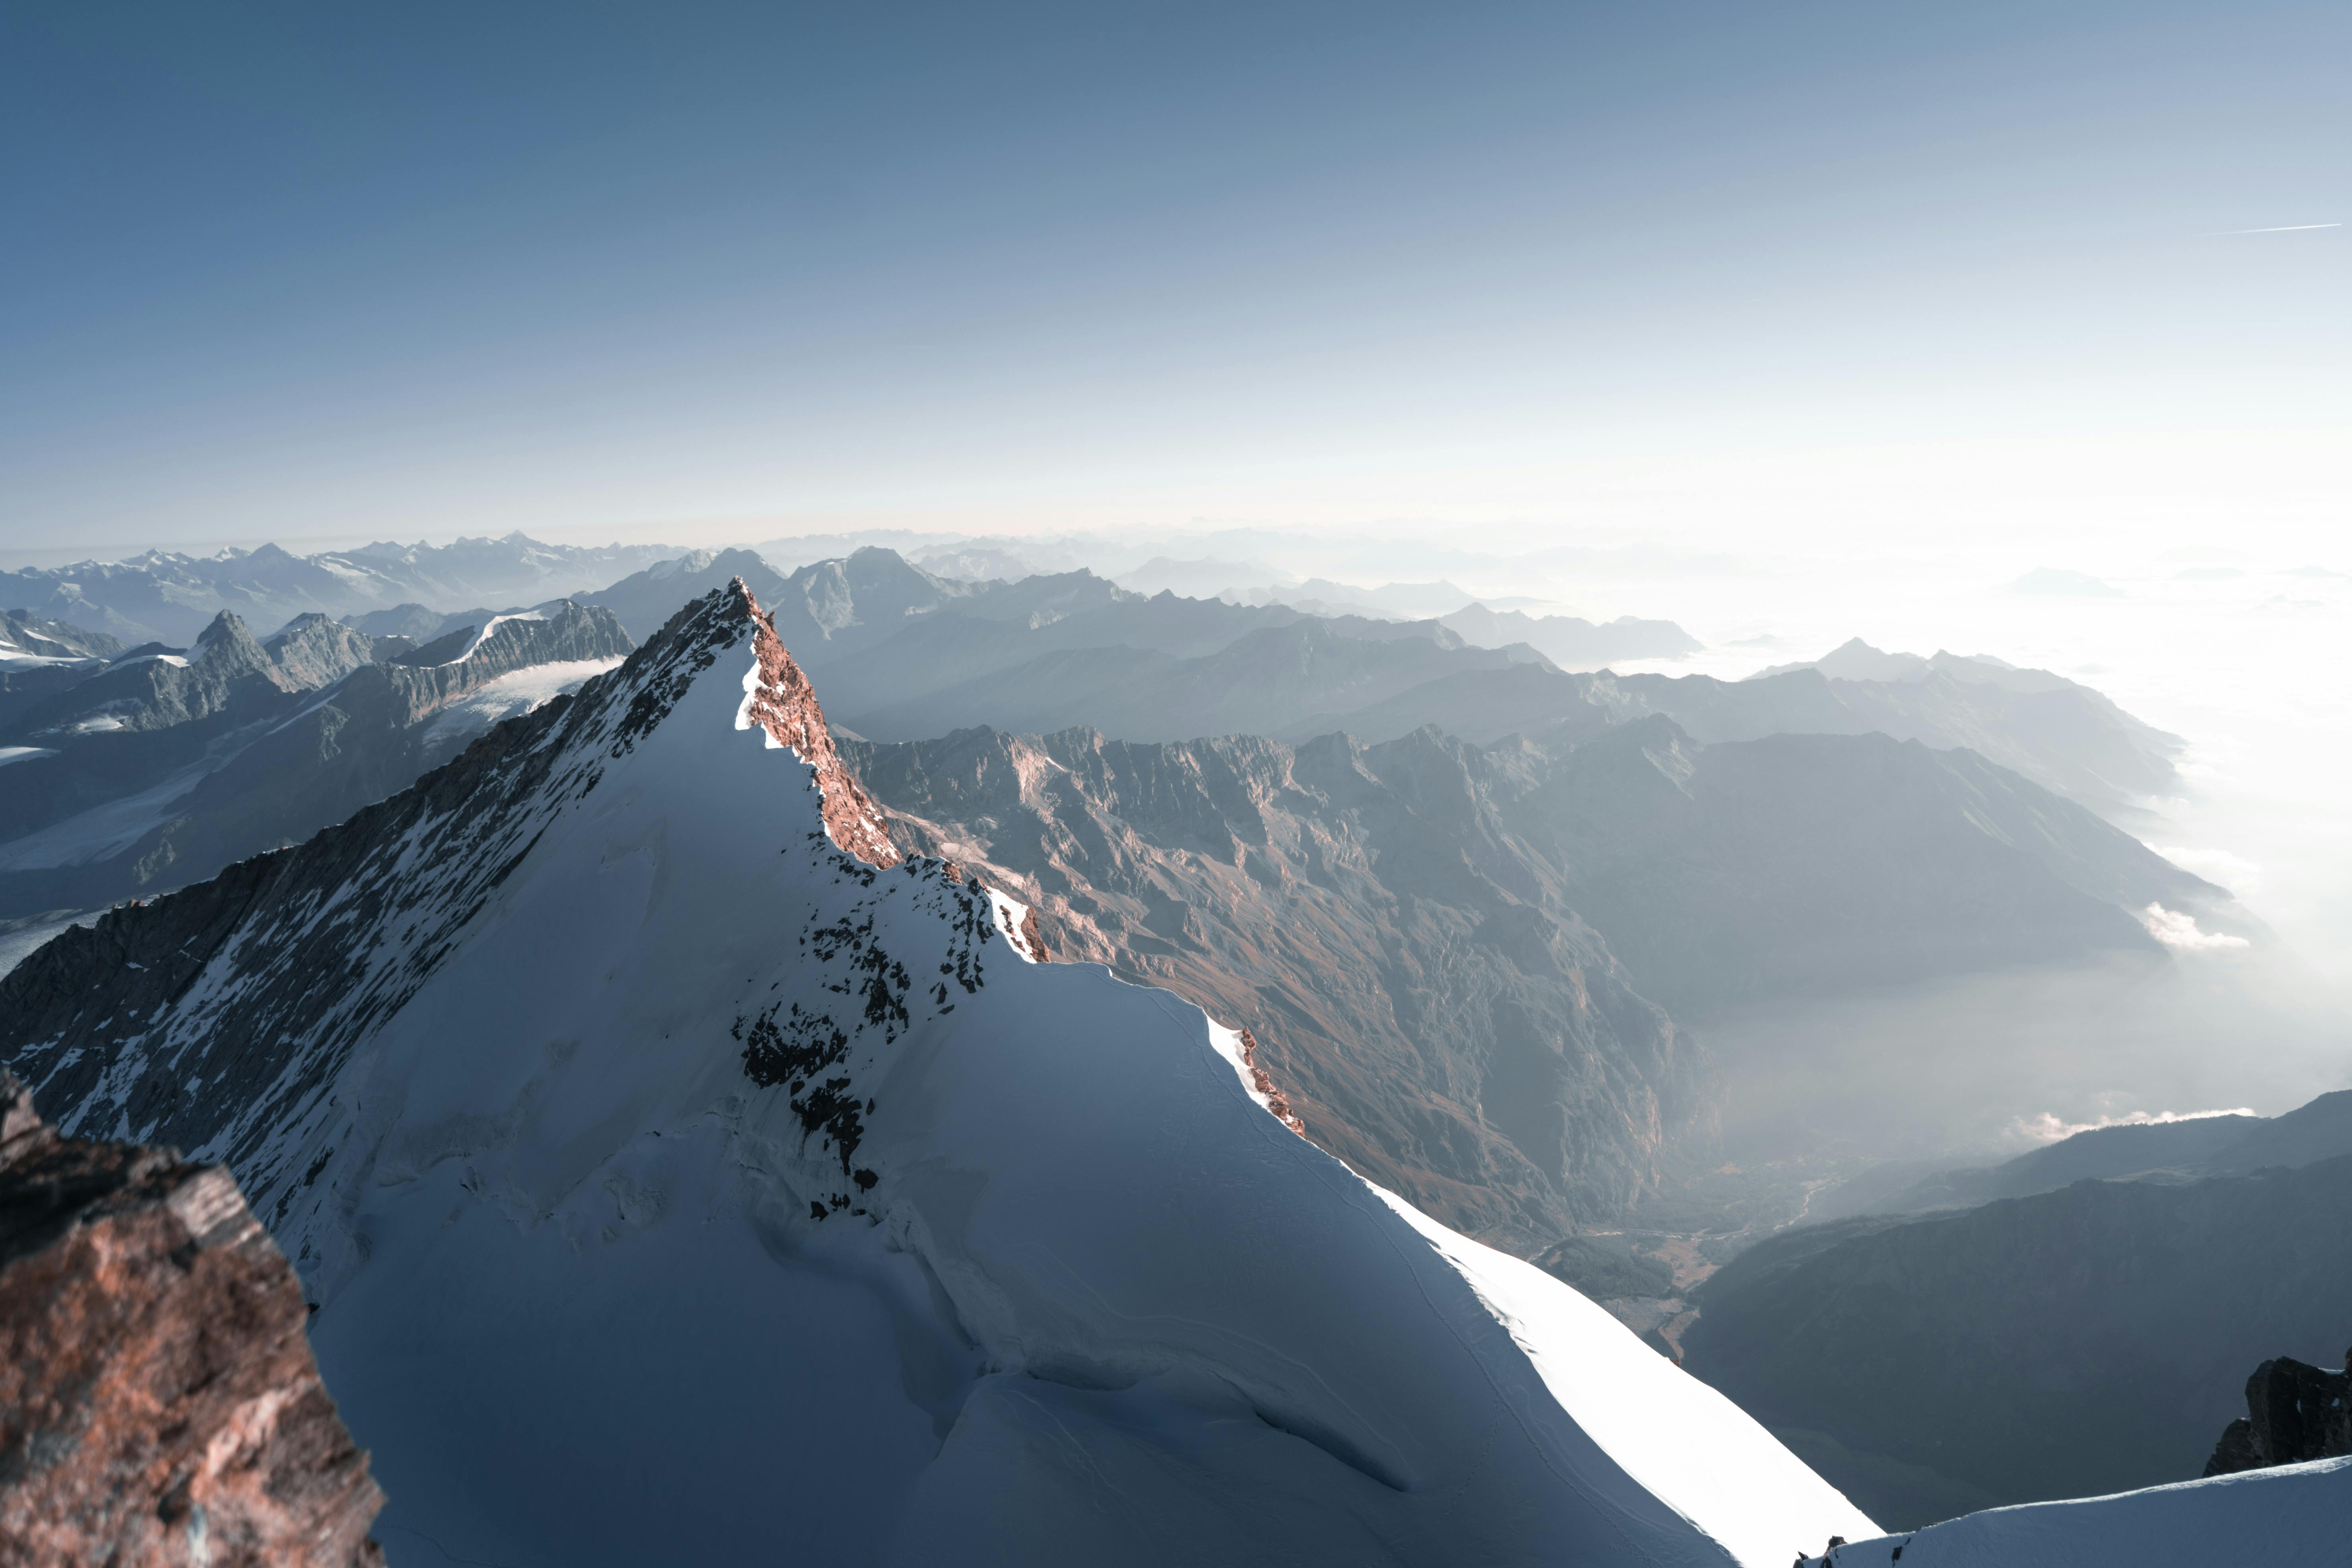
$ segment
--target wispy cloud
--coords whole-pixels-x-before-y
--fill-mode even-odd
[[[2222,236],[2229,236],[2293,232],[2336,228],[2344,226],[2339,222],[2281,226],[2220,232]]]
[[[2019,1117],[2012,1124],[2012,1131],[2040,1143],[2050,1143],[2090,1131],[2116,1126],[2158,1125],[2229,1116],[2252,1116],[2257,1113],[2251,1108],[2241,1107],[2179,1112],[2168,1111],[2152,1113],[2140,1111],[2083,1121],[2068,1121],[2051,1112],[2043,1112],[2032,1117]]]
[[[2248,948],[2251,944],[2248,939],[2224,932],[2200,931],[2191,913],[2166,910],[2160,903],[2150,903],[2141,914],[2141,922],[2160,943],[2177,950],[2209,952]]]

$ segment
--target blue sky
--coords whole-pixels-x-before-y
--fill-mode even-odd
[[[2231,232],[2349,220],[2351,10],[2338,5],[1574,5],[10,7],[0,42],[0,549],[505,531],[713,540],[858,523],[1017,529],[1219,521],[1764,537],[2063,526],[2190,541],[2244,527],[2307,531],[2341,517],[2352,326],[2345,229]]]

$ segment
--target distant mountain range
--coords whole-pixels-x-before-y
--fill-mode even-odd
[[[2134,719],[2096,691],[2047,672],[2018,670],[1987,659],[1873,655],[1866,668],[1853,644],[1824,661],[1745,681],[1570,671],[1537,645],[1477,646],[1515,631],[1549,638],[1578,621],[1464,611],[1437,621],[1404,622],[1133,593],[1085,571],[982,584],[936,577],[881,548],[777,574],[749,552],[698,552],[658,564],[587,599],[610,605],[640,636],[685,594],[740,576],[777,603],[778,626],[824,675],[835,723],[877,741],[924,739],[972,724],[1037,734],[1085,724],[1118,739],[1157,742],[1242,732],[1294,742],[1339,731],[1369,743],[1395,739],[1430,723],[1481,746],[1512,734],[1578,740],[1644,715],[1664,714],[1702,744],[1790,733],[1891,736],[1943,750],[1964,747],[2102,814],[2127,813],[2137,800],[2177,788],[2178,740]]]
[[[278,626],[304,612],[322,612],[371,635],[425,636],[437,616],[453,623],[559,593],[611,608],[633,637],[645,637],[686,599],[739,576],[774,605],[780,629],[813,668],[831,666],[826,681],[837,722],[880,740],[918,739],[976,722],[1035,733],[1088,723],[1117,738],[1161,742],[1234,732],[1298,741],[1338,730],[1377,743],[1433,722],[1475,743],[1559,729],[1577,736],[1647,713],[1664,713],[1701,743],[1776,734],[1881,732],[1945,749],[1964,746],[2109,816],[2178,787],[2178,740],[2134,720],[2095,691],[2044,671],[2020,670],[1984,657],[1886,655],[1856,641],[1810,665],[1784,667],[1747,681],[1607,673],[1609,660],[1675,657],[1698,646],[1672,623],[1622,618],[1606,625],[1489,608],[1444,582],[1354,591],[1369,616],[1316,600],[1313,607],[1137,594],[1085,570],[985,582],[939,575],[877,546],[777,573],[756,552],[549,546],[517,534],[436,547],[384,545],[300,557],[273,545],[205,558],[152,553],[128,561],[0,574],[0,604],[123,642],[185,646],[224,608],[252,625]],[[1447,606],[1441,620],[1396,622],[1391,602]],[[41,678],[0,669],[0,704]]]
[[[302,839],[402,788],[502,718],[530,708],[614,663],[634,646],[609,611],[562,602],[450,628],[423,645],[407,637],[374,637],[318,615],[304,616],[263,642],[235,615],[221,611],[189,649],[136,650],[55,670],[60,688],[0,710],[0,920],[78,910],[199,880],[238,858]]]
[[[2341,1347],[2352,1265],[2352,1092],[2337,1092],[2274,1120],[2233,1117],[2088,1131],[1962,1182],[1948,1178],[1941,1195],[1977,1205],[1945,1216],[1858,1216],[1779,1235],[1734,1258],[1698,1290],[1701,1315],[1683,1336],[1688,1367],[1738,1400],[1882,1521],[1908,1526],[1976,1507],[2121,1489],[2194,1478],[2241,1404],[2247,1366],[2283,1354],[2334,1365]]]
[[[1533,647],[1565,670],[1593,670],[1619,661],[1680,658],[1701,651],[1704,645],[1672,622],[1623,617],[1598,624],[1572,616],[1530,615],[1519,610],[1496,611],[1479,602],[1442,616],[1442,623],[1474,647],[1498,647],[1519,644]]]
[[[2241,1174],[2273,1166],[2294,1166],[2352,1152],[2352,1090],[2326,1095],[2275,1119],[2232,1113],[2090,1129],[1994,1165],[1942,1172],[1866,1199],[1823,1205],[1828,1214],[1906,1214],[1972,1207],[1998,1200],[2050,1192],[2083,1180],[2135,1180],[2179,1183],[2221,1174]]]
[[[461,538],[446,546],[380,542],[352,550],[298,556],[274,544],[202,556],[153,552],[118,562],[0,572],[0,604],[106,634],[127,643],[189,644],[225,609],[254,626],[275,627],[307,611],[344,618],[413,602],[451,609],[472,604],[527,604],[582,592],[681,552],[664,545],[585,547],[546,544],[517,532],[499,539]]]

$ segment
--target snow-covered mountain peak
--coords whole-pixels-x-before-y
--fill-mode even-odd
[[[740,582],[690,605],[617,668],[488,735],[409,790],[304,844],[64,936],[0,983],[0,1048],[69,1124],[225,1155],[307,1282],[320,1365],[392,1500],[382,1528],[425,1561],[958,1563],[1775,1563],[1803,1541],[1873,1535],[1870,1522],[1743,1415],[1560,1283],[1415,1215],[1276,1121],[1234,1037],[1186,1002],[1088,964],[1038,963],[1021,907],[929,858],[898,858],[832,746],[814,691]]]

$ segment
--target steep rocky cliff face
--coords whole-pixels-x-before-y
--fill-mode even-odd
[[[171,1151],[63,1138],[40,1121],[22,1084],[0,1069],[0,1563],[16,1568],[75,1565],[355,1568],[383,1562],[366,1531],[383,1500],[320,1380],[305,1335],[307,1309],[291,1268],[250,1213],[225,1167],[183,1163]]]
[[[1056,955],[1100,962],[1138,983],[1169,986],[1232,1026],[1244,1026],[1308,1135],[1433,1215],[1499,1247],[1531,1256],[1580,1224],[1615,1215],[1657,1184],[1662,1163],[1705,1150],[1712,1114],[1705,1063],[1695,1044],[1627,984],[1605,944],[1561,900],[1556,872],[1496,818],[1482,754],[1433,732],[1368,749],[1337,736],[1297,749],[1244,736],[1161,746],[1112,742],[1089,730],[1031,738],[972,729],[935,742],[843,747],[906,847],[971,866],[1039,908]]]

